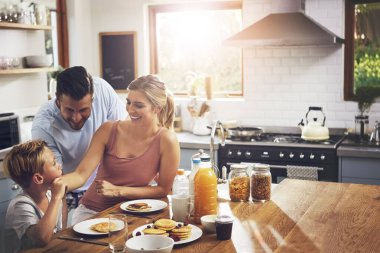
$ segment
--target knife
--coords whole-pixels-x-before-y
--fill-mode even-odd
[[[97,245],[108,246],[108,243],[106,242],[97,241],[81,238],[74,237],[68,236],[62,236],[64,235],[60,236],[57,238],[64,240],[69,240],[81,242],[95,244]]]

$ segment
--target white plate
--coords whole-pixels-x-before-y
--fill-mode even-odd
[[[179,244],[183,244],[188,243],[194,241],[198,239],[202,236],[203,233],[201,229],[196,226],[195,226],[191,224],[187,225],[192,227],[192,229],[190,237],[184,240],[182,240],[174,242],[175,245]],[[134,230],[133,229],[132,235],[136,237],[136,233],[139,232],[144,235],[143,230],[149,226],[153,226],[153,223],[149,223],[151,224],[146,224],[139,227]]]
[[[74,224],[73,230],[79,233],[89,235],[104,235],[109,233],[99,232],[95,231],[90,228],[92,225],[103,222],[108,222],[109,220],[109,218],[97,218],[95,219],[91,219],[80,222],[75,225]],[[116,231],[122,229],[124,225],[123,222],[117,222],[116,225]]]
[[[154,199],[140,199],[138,200],[134,200],[125,202],[120,205],[120,208],[125,211],[133,213],[147,213],[161,210],[167,207],[167,203],[163,201]],[[142,203],[140,202],[147,203],[150,207],[151,205],[151,208],[147,210],[138,211],[134,210],[131,210],[127,209],[127,206],[131,204],[138,203]]]

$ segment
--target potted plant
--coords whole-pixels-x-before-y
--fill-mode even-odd
[[[377,97],[380,97],[380,86],[361,86],[356,89],[355,99],[358,103],[358,108],[360,112],[361,115],[363,115],[369,111],[371,106],[375,101]]]
[[[55,96],[56,90],[56,86],[57,82],[56,79],[59,73],[60,73],[65,69],[61,66],[58,66],[57,70],[48,73],[49,79],[49,99],[51,99]]]

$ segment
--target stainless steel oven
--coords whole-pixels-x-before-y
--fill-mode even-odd
[[[20,132],[19,117],[13,113],[1,113],[0,116],[0,150],[3,149],[8,148],[16,144],[20,143]]]
[[[220,146],[218,152],[218,168],[220,169],[226,165],[228,172],[231,164],[236,163],[262,163],[269,164],[272,176],[273,183],[278,183],[288,176],[290,171],[301,169],[304,171],[315,171],[316,175],[316,180],[323,181],[329,181],[338,182],[338,158],[336,154],[336,148],[343,139],[343,130],[341,135],[332,135],[329,140],[314,142],[306,141],[300,138],[300,134],[294,134],[294,129],[290,132],[263,133],[260,137],[248,140],[227,140],[225,146]]]

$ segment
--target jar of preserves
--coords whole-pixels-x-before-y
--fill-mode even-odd
[[[259,201],[264,202],[270,200],[271,196],[271,180],[270,166],[266,164],[255,164],[253,168],[253,169],[251,177],[251,192],[252,200],[255,201]]]
[[[247,170],[249,166],[242,164],[232,164],[230,168],[229,179],[228,178],[229,186],[229,193],[231,201],[237,202],[241,202],[248,201],[250,196],[250,178]]]

